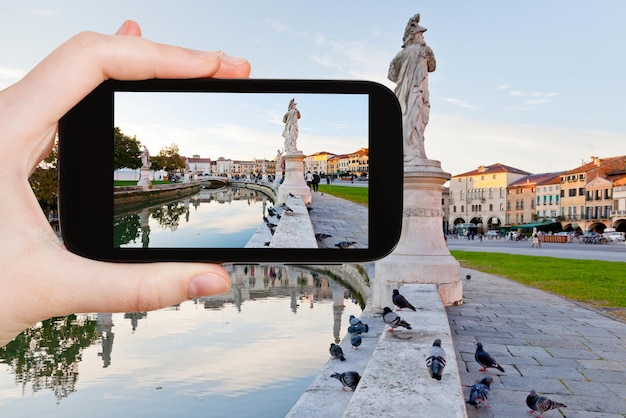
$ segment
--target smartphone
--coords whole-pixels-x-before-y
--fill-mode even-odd
[[[93,259],[118,262],[197,261],[228,263],[277,262],[295,264],[334,264],[377,260],[391,252],[399,240],[402,218],[403,168],[401,110],[395,94],[381,84],[365,81],[234,79],[196,79],[182,80],[105,81],[64,116],[59,124],[59,211],[63,241],[71,252]]]

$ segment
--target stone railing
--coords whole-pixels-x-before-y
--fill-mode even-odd
[[[351,349],[350,334],[340,344],[347,358],[345,362],[330,360],[305,393],[287,415],[291,418],[314,417],[353,417],[412,416],[463,418],[467,417],[454,346],[446,312],[435,284],[409,284],[401,287],[399,291],[419,309],[415,312],[404,310],[398,314],[414,326],[412,330],[400,329],[392,333],[385,330],[380,311],[366,307],[360,319],[369,325],[369,333],[361,334],[363,342],[358,350]],[[425,365],[426,355],[436,338],[440,338],[447,355],[447,364],[441,382],[430,377]],[[362,376],[355,392],[341,390],[341,383],[330,376],[333,372],[356,371]]]

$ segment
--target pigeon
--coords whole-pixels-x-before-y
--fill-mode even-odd
[[[268,214],[273,217],[277,215],[277,214],[276,210],[272,207],[269,207],[267,210]]]
[[[432,378],[437,380],[441,380],[443,371],[445,367],[446,363],[446,354],[445,350],[441,346],[441,339],[436,339],[433,344],[429,351],[428,356],[426,359],[426,365],[428,369],[429,373]]]
[[[544,413],[553,409],[563,408],[568,407],[561,403],[553,401],[543,396],[540,396],[535,390],[531,390],[530,394],[527,396],[526,401],[527,406],[532,410],[527,413],[534,415],[535,411],[540,413],[539,417],[542,417]]]
[[[410,330],[412,329],[411,325],[394,312],[388,307],[385,307],[383,313],[383,320],[386,324],[390,326],[390,332],[394,332],[392,330],[400,326]]]
[[[355,246],[356,242],[346,241],[340,241],[339,243],[335,244],[335,246],[341,249],[346,249],[350,247],[351,246]]]
[[[329,351],[333,359],[338,359],[342,361],[345,361],[346,359],[343,352],[342,348],[338,345],[334,343],[331,343],[330,346]]]
[[[395,305],[400,309],[397,310],[401,310],[403,308],[408,308],[414,311],[416,311],[416,309],[404,296],[399,293],[398,289],[394,289],[393,292],[392,300]]]
[[[482,343],[478,342],[477,347],[475,354],[475,359],[483,368],[479,371],[486,372],[488,368],[495,368],[502,372],[506,372],[505,371],[488,352],[484,351],[483,348]]]
[[[487,409],[490,406],[486,404],[490,391],[490,385],[493,381],[493,377],[489,376],[482,379],[479,383],[475,384],[471,387],[470,396],[466,403],[475,406],[477,409],[482,403]]]
[[[280,206],[284,209],[285,212],[289,213],[293,213],[293,210],[290,208],[284,203]]]
[[[317,233],[316,232],[315,237],[317,241],[322,241],[328,238],[333,236],[325,233]]]
[[[353,349],[358,349],[358,348],[362,343],[362,338],[360,335],[356,334],[353,334],[351,338],[351,344]]]
[[[346,387],[350,387],[354,392],[360,380],[361,376],[355,371],[348,371],[341,373],[333,373],[330,377],[338,379],[342,383],[343,387],[342,386],[342,391],[344,391]]]
[[[350,325],[357,325],[362,324],[362,321],[358,318],[354,316],[356,315],[350,315],[349,317],[349,321]]]
[[[361,323],[357,325],[350,325],[348,328],[348,332],[349,334],[358,335],[362,333],[366,333],[370,330],[369,329],[368,325],[364,323]]]
[[[295,198],[296,196],[290,192],[287,194],[291,197]]]

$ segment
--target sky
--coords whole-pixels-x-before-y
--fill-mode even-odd
[[[152,2],[111,0],[106,2],[68,1],[37,1],[19,2],[0,0],[0,89],[15,82],[59,44],[83,29],[113,34],[126,18],[140,22],[144,37],[159,42],[206,50],[219,50],[251,60],[253,78],[361,79],[379,82],[392,89],[396,85],[386,79],[390,60],[400,51],[406,22],[416,13],[421,13],[420,25],[428,29],[423,38],[434,51],[438,67],[429,77],[431,116],[425,133],[427,158],[441,161],[443,170],[455,175],[497,162],[535,173],[566,170],[579,166],[593,156],[606,157],[626,154],[626,125],[623,117],[626,89],[623,18],[626,14],[626,2],[615,0],[532,0],[520,2],[448,0],[347,2],[321,0],[314,2],[256,1],[206,2],[181,0]],[[304,147],[305,121],[312,113],[299,98],[302,109],[300,149]],[[276,144],[266,157],[272,158],[282,141],[282,128],[275,123]],[[281,103],[275,112],[285,111],[289,102]]]

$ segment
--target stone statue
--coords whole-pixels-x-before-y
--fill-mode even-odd
[[[283,123],[285,123],[285,128],[282,135],[285,139],[284,146],[284,152],[287,154],[297,152],[298,124],[298,120],[302,116],[296,106],[297,104],[293,98],[289,104],[287,113],[283,116]]]
[[[148,150],[144,144],[141,157],[142,163],[142,167],[146,168],[150,168],[150,155]]]
[[[436,63],[433,51],[423,40],[423,34],[427,29],[419,25],[420,15],[416,14],[409,20],[404,33],[402,50],[391,61],[388,74],[388,78],[397,84],[395,91],[401,106],[403,126],[404,150],[404,162],[411,162],[417,159],[425,159],[424,138],[424,131],[429,119],[430,108],[428,82],[428,73],[436,70]]]

